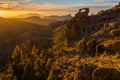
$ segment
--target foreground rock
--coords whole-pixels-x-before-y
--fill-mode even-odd
[[[120,66],[118,66],[120,61],[119,55],[118,57],[117,55],[111,56],[101,56],[97,58],[99,59],[95,58],[90,58],[92,57],[86,58],[81,58],[78,54],[77,56],[71,57],[62,57],[60,58],[56,61],[55,61],[51,70],[51,73],[49,74],[50,78],[49,76],[48,80],[80,80],[78,79],[83,80],[119,80],[120,74]]]

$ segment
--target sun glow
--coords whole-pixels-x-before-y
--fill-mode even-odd
[[[10,18],[15,17],[19,15],[27,13],[26,11],[7,11],[3,10],[3,12],[1,9],[0,13],[0,17],[6,18]]]
[[[0,16],[4,15],[4,11],[0,11]]]
[[[58,14],[56,15],[61,15],[68,14],[68,12],[62,11],[61,12],[57,11],[21,11],[7,10],[0,10],[0,17],[7,18],[17,18],[24,17],[20,15],[22,15],[31,13],[35,14],[33,13],[38,14],[42,17],[47,16],[54,15]],[[73,15],[75,14],[73,13],[72,13]]]

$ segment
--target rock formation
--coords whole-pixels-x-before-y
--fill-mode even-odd
[[[88,17],[89,9],[90,8],[83,8],[78,10],[80,11],[76,14],[75,15],[74,20],[73,18],[74,22],[78,22],[79,20],[79,22],[83,21],[84,18]]]
[[[69,41],[73,44],[75,44],[73,43],[77,41],[80,43],[76,45],[80,47],[77,47],[78,52],[85,54],[85,53],[93,55],[100,54],[101,54],[107,51],[108,52],[110,51],[108,50],[107,50],[103,44],[104,44],[104,42],[110,39],[119,38],[120,36],[120,17],[119,19],[120,15],[120,4],[110,9],[103,11],[103,10],[99,12],[97,13],[99,14],[94,15],[90,15],[89,17],[88,13],[89,15],[89,8],[85,8],[79,9],[79,12],[75,15],[74,19],[73,17],[70,21],[64,23],[64,26],[63,25],[59,25],[59,32],[61,27],[61,31],[63,31],[63,27],[65,27],[64,30]],[[88,37],[87,40],[88,41],[84,41],[83,37]],[[84,48],[85,46],[85,50]],[[57,29],[57,26],[56,27]]]
[[[61,27],[61,31],[65,31],[69,41],[76,49],[77,50],[76,54],[75,54],[71,56],[63,56],[56,60],[53,65],[51,72],[49,76],[51,76],[51,80],[120,80],[120,56],[120,2],[119,5],[107,10],[98,12],[98,14],[88,16],[89,10],[88,8],[79,9],[81,10],[76,14],[74,18],[64,24],[64,26],[62,25],[60,26],[59,24],[59,32]]]

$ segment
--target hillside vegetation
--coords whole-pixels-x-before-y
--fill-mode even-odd
[[[94,15],[88,15],[89,11],[89,8],[85,8],[81,9],[80,10],[70,21],[63,21],[52,23],[51,25],[53,33],[53,39],[48,39],[51,41],[46,44],[52,43],[51,45],[45,46],[41,48],[38,46],[42,44],[40,43],[33,43],[30,48],[30,45],[22,44],[18,44],[14,49],[8,59],[9,59],[6,65],[2,66],[0,69],[0,79],[3,80],[120,80],[120,4],[119,4],[114,7],[110,9],[104,11],[100,11],[98,14]],[[33,27],[28,29],[29,30],[34,33],[38,32],[40,31],[38,31],[40,27],[36,24],[34,28]],[[30,36],[31,39],[36,36],[38,35],[33,35],[35,36]],[[21,35],[24,31],[25,30],[21,30],[19,31],[23,31],[22,33],[18,31]],[[41,43],[45,44],[44,41]],[[39,42],[39,40],[41,39],[37,38]],[[84,12],[81,10],[85,10]],[[31,42],[28,43],[31,44]]]
[[[0,21],[0,65],[1,63],[0,67],[3,66],[2,63],[5,64],[6,64],[6,61],[14,49],[17,44],[23,44],[23,43],[30,46],[30,45],[32,46],[34,44],[38,44],[36,43],[42,44],[38,47],[43,46],[41,47],[46,46],[50,45],[46,43],[48,42],[52,42],[50,41],[52,40],[48,39],[52,37],[52,31],[50,27],[46,27],[35,24],[34,24],[27,22],[16,19],[7,19],[1,18]],[[44,40],[44,45],[43,43]]]

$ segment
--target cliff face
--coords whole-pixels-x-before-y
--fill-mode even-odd
[[[96,15],[92,15],[88,16],[89,10],[90,9],[86,8],[80,9],[80,10],[75,16],[68,24],[67,22],[67,27],[69,28],[67,28],[69,32],[66,31],[66,33],[70,33],[71,31],[71,34],[69,34],[70,38],[71,39],[76,37],[76,38],[85,36],[89,36],[94,33],[95,33],[101,29],[105,23],[109,23],[117,20],[117,23],[120,19],[119,20],[120,14],[119,15],[120,10],[120,6],[118,4],[117,6],[111,9],[109,9],[105,11],[101,11]],[[74,34],[74,36],[70,36],[73,34]],[[84,10],[84,12],[81,11]]]
[[[117,49],[109,48],[108,49],[108,45],[106,45],[106,41],[108,40],[112,40],[114,41],[119,40],[120,34],[119,36],[120,26],[120,4],[112,8],[105,11],[101,10],[103,11],[98,12],[98,14],[94,15],[88,15],[89,12],[89,8],[86,8],[80,9],[78,13],[76,14],[74,18],[73,18],[69,21],[62,24],[58,23],[57,25],[54,25],[54,29],[57,33],[59,31],[63,31],[65,32],[68,39],[73,45],[77,46],[78,52],[78,53],[83,54],[88,54],[93,56],[96,55],[102,54],[104,52],[108,52],[110,54],[118,51],[120,48],[116,46],[114,46],[118,48]],[[116,43],[114,42],[112,45],[113,45]],[[108,44],[109,42],[109,41],[107,42]],[[117,42],[118,44],[118,41]]]

